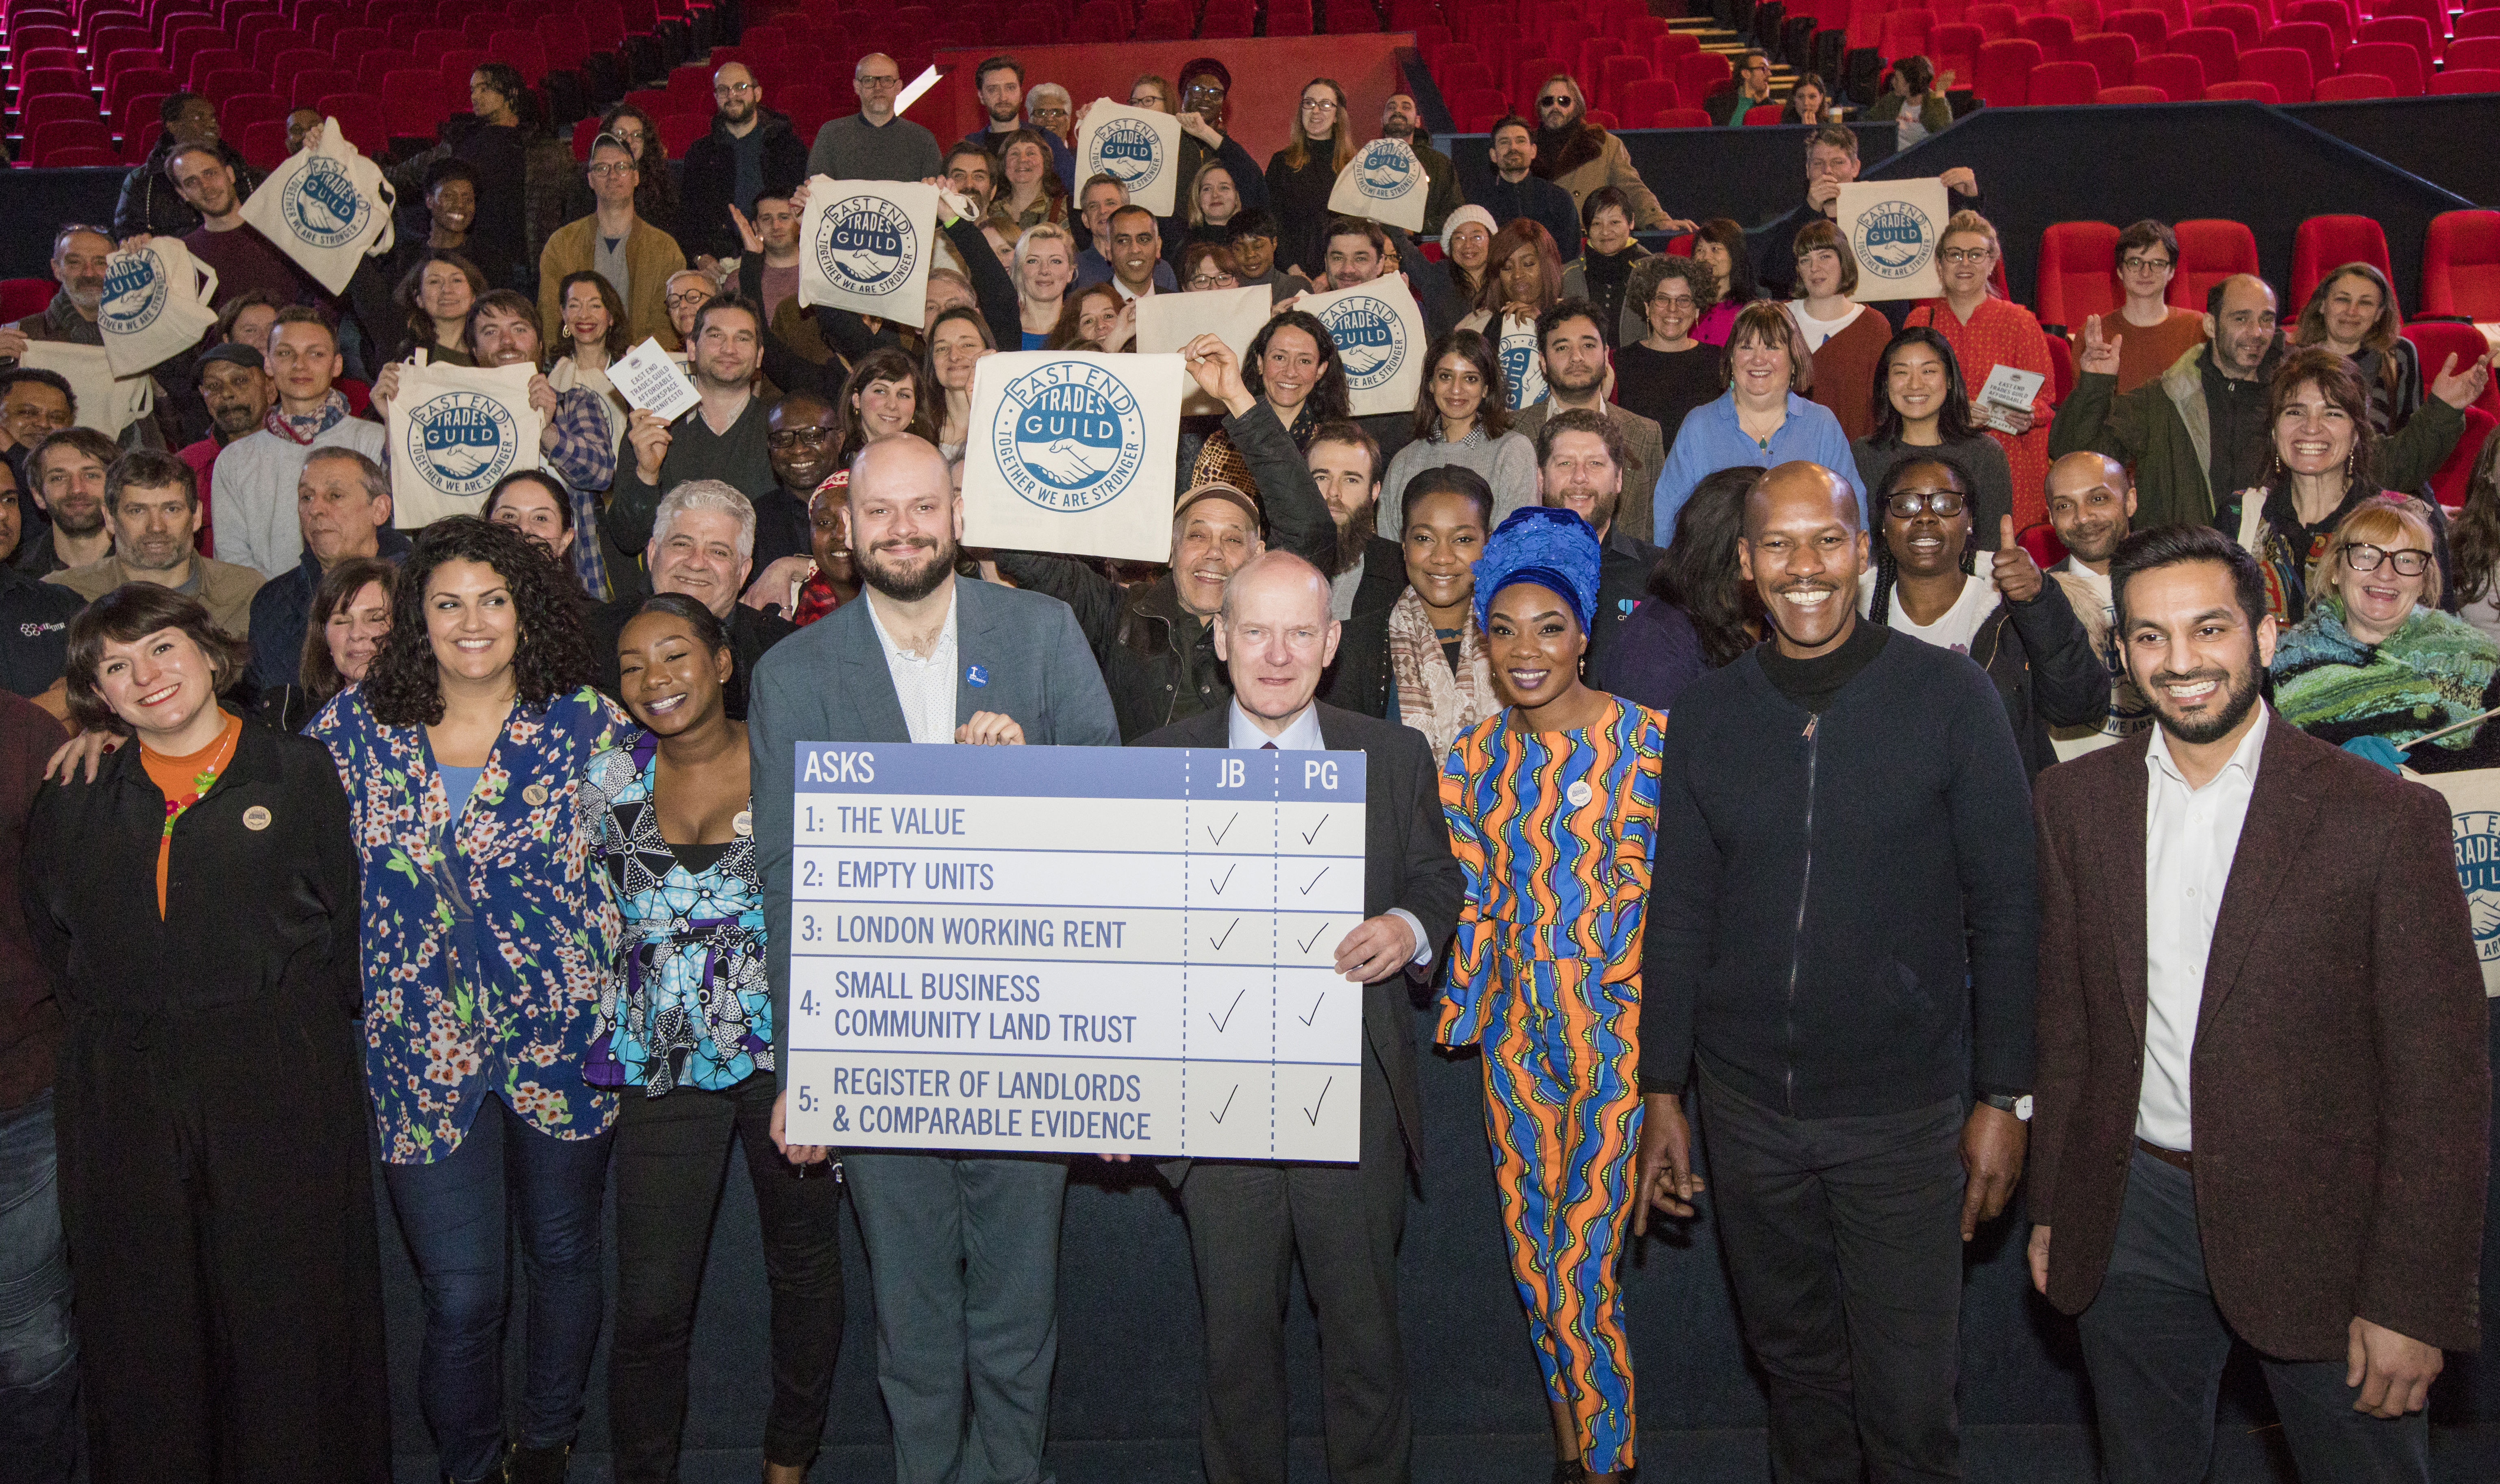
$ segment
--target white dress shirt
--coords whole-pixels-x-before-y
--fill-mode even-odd
[[[2161,729],[2155,726],[2147,754],[2146,874],[2147,1008],[2144,1062],[2136,1134],[2161,1148],[2191,1150],[2190,1089],[2192,1055],[2212,938],[2251,799],[2270,715],[2261,702],[2256,719],[2220,771],[2201,789],[2191,789],[2178,769]]]
[[[1261,728],[1235,698],[1228,707],[1228,747],[1234,750],[1259,750],[1271,746],[1280,751],[1327,751],[1315,705],[1307,704],[1281,732],[1271,737]],[[1406,909],[1392,906],[1387,913],[1406,925],[1417,948],[1409,963],[1418,966],[1430,964],[1433,952],[1419,919]]]
[[[901,648],[882,623],[873,596],[864,594],[872,623],[882,649],[912,743],[952,743],[955,739],[957,699],[958,606],[950,591],[947,614],[933,653],[922,658]]]

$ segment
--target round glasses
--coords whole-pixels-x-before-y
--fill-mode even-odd
[[[1931,512],[1938,517],[1948,519],[1960,515],[1965,507],[1964,498],[1960,493],[1949,490],[1898,492],[1888,498],[1885,509],[1890,518],[1908,521]]]

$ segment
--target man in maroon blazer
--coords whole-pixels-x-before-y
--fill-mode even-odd
[[[2155,730],[2045,772],[2037,787],[2041,926],[2030,1260],[2035,1285],[2078,1322],[2095,1397],[2106,1480],[2158,1484],[2204,1477],[2212,1455],[2219,1378],[2235,1338],[2256,1349],[2303,1478],[2428,1480],[2425,1394],[2447,1349],[2476,1349],[2489,1091],[2484,997],[2440,795],[2289,727],[2258,699],[2275,638],[2257,564],[2219,531],[2171,525],[2129,536],[2111,565],[2121,654],[2158,722]]]

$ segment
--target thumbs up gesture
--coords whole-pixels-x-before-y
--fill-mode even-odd
[[[2088,316],[2084,329],[2084,344],[2078,367],[2079,372],[2116,375],[2120,369],[2120,355],[2123,337],[2104,337],[2101,315]]]
[[[2040,568],[2019,543],[2012,515],[2000,516],[2000,546],[1993,554],[1991,580],[2004,598],[2014,603],[2028,603],[2040,595],[2044,578]]]

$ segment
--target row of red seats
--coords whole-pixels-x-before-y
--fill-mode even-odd
[[[2420,267],[2420,315],[2500,323],[2500,210],[2471,210],[2441,213],[2428,223]],[[2119,228],[2106,222],[2054,223],[2042,233],[2034,308],[2042,322],[2078,330],[2089,315],[2114,312],[2124,301],[2116,279]],[[2345,263],[2364,262],[2394,278],[2385,233],[2375,219],[2357,215],[2322,215],[2305,219],[2296,230],[2284,314],[2287,322],[2322,279]],[[2259,273],[2258,243],[2244,222],[2204,218],[2172,224],[2179,242],[2178,265],[2166,295],[2170,305],[2201,310],[2211,287],[2228,275]]]

